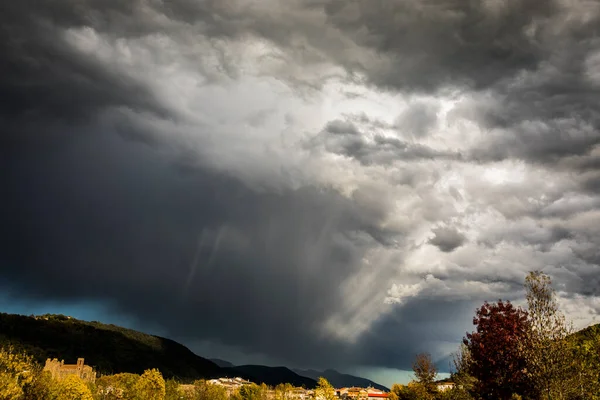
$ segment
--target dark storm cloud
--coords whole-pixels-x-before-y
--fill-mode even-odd
[[[118,309],[144,320],[155,321],[173,336],[190,339],[209,339],[298,362],[319,363],[324,355],[332,360],[339,360],[339,343],[321,341],[318,323],[341,306],[342,300],[335,289],[345,278],[354,275],[364,252],[374,244],[367,233],[361,241],[356,240],[356,232],[378,231],[362,215],[353,203],[332,192],[308,187],[277,194],[256,192],[236,179],[206,170],[197,170],[182,176],[172,165],[149,149],[106,135],[74,140],[64,146],[5,156],[3,162],[2,186],[6,189],[1,216],[3,281],[22,297],[36,297],[75,301],[84,300],[111,301]]]
[[[474,308],[470,300],[497,293],[516,295],[526,267],[542,264],[564,280],[569,296],[598,294],[597,211],[600,73],[598,69],[600,10],[594,2],[526,1],[292,0],[288,3],[223,0],[137,1],[7,2],[0,7],[0,130],[5,140],[0,150],[0,184],[5,193],[0,210],[0,265],[4,289],[25,298],[111,302],[117,310],[160,325],[168,334],[191,341],[204,339],[304,365],[322,367],[359,363],[408,368],[415,350],[431,350],[434,342],[459,340]],[[245,72],[235,54],[255,44],[271,51],[256,57],[256,76],[284,82],[292,91],[303,85],[320,90],[326,77],[348,73],[341,81],[409,96],[459,94],[446,122],[470,120],[485,137],[474,144],[430,144],[442,110],[437,102],[411,101],[392,124],[370,115],[326,116],[310,140],[298,139],[313,156],[358,161],[344,164],[314,163],[320,171],[358,176],[375,165],[390,171],[387,184],[357,185],[343,195],[307,178],[293,184],[266,152],[248,159],[238,148],[252,144],[245,126],[239,136],[223,136],[217,125],[232,119],[245,120],[251,128],[266,129],[272,113],[251,86],[249,100],[266,109],[236,116],[236,96],[226,92],[227,107],[214,126],[183,117],[225,100],[216,98],[187,108],[186,89],[202,93],[211,85],[241,80]],[[512,159],[559,173],[574,171],[572,185],[557,178],[554,188],[526,183],[496,187],[466,183],[460,192],[449,182],[440,182],[438,170],[462,171]],[[418,231],[435,233],[426,247],[442,257],[436,265],[406,267],[401,260],[415,248],[403,245],[404,236]],[[121,53],[115,52],[102,60],[73,46],[91,38],[110,49],[137,45],[147,51],[130,56],[139,63],[120,69]],[[498,211],[502,215],[492,225],[433,229],[449,216],[477,218]],[[379,296],[393,284],[398,283],[396,304],[369,325],[369,314],[378,314]],[[185,104],[178,108],[151,84],[170,79],[181,86],[170,95]],[[144,66],[171,66],[172,75],[153,76]],[[341,316],[333,332],[324,333],[323,325],[333,316]],[[355,326],[367,326],[350,342],[342,335]],[[245,177],[256,170],[265,172],[260,185]],[[191,132],[187,142],[172,132],[184,126]],[[178,82],[178,67],[197,78]],[[431,277],[411,285],[413,270]],[[304,149],[283,146],[289,159]],[[113,121],[115,109],[134,117]],[[277,146],[276,140],[257,140],[257,146]],[[342,289],[356,278],[359,292]],[[494,257],[484,252],[510,249]],[[476,240],[466,240],[466,228]],[[270,57],[278,62],[260,64]]]
[[[95,117],[97,113],[108,107],[127,107],[133,109],[142,109],[165,115],[166,110],[146,87],[133,79],[123,77],[118,71],[105,68],[76,52],[65,43],[61,29],[86,23],[86,17],[93,19],[93,10],[89,10],[82,4],[69,6],[58,2],[37,2],[28,8],[26,2],[9,2],[2,5],[0,37],[0,117],[4,117],[4,123],[16,123],[15,119],[30,123],[37,119],[42,126],[52,120],[76,122]]]
[[[450,366],[445,362],[447,351],[434,351],[441,344],[451,343],[465,334],[465,327],[470,328],[471,316],[476,306],[471,302],[461,300],[449,302],[445,301],[424,299],[416,299],[401,307],[396,307],[388,314],[377,321],[359,344],[361,358],[366,365],[379,366],[381,365],[411,370],[414,357],[420,352],[429,352],[435,360],[443,359],[437,367],[442,371],[448,371]],[[430,332],[427,336],[423,337],[423,332]],[[398,336],[402,336],[403,340],[398,340]]]
[[[465,240],[465,236],[453,228],[444,227],[440,227],[433,230],[434,237],[429,240],[429,243],[433,245],[438,247],[441,251],[446,252],[450,252],[461,246]]]

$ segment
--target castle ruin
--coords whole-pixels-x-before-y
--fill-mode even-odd
[[[75,375],[85,381],[94,382],[96,377],[96,374],[92,367],[84,364],[84,358],[77,358],[77,364],[65,364],[63,359],[59,362],[56,358],[52,359],[47,358],[44,368],[44,371],[49,371],[54,379],[60,380],[70,375]]]

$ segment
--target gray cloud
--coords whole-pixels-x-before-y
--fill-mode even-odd
[[[396,124],[397,129],[401,132],[419,138],[426,136],[434,126],[437,119],[437,113],[439,109],[436,105],[428,104],[424,102],[417,102],[409,106],[398,118]]]
[[[461,154],[444,151],[439,151],[418,143],[413,143],[394,137],[389,137],[379,134],[369,135],[360,131],[351,121],[334,120],[327,123],[320,135],[314,138],[307,144],[308,148],[318,148],[323,147],[326,151],[354,159],[364,165],[379,164],[390,164],[396,161],[414,161],[432,159],[461,159]]]
[[[433,245],[438,247],[441,251],[446,252],[450,252],[461,246],[464,243],[465,239],[464,235],[452,228],[444,227],[440,227],[433,230],[434,237],[429,240],[429,243]]]

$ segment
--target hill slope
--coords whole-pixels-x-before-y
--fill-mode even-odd
[[[229,368],[234,367],[234,364],[231,363],[225,360],[215,358],[211,358],[210,360],[220,367],[225,368]]]
[[[123,372],[140,373],[149,368],[158,368],[166,378],[173,377],[188,380],[221,376],[221,368],[214,363],[195,354],[186,347],[172,340],[112,325],[103,324],[98,322],[87,322],[60,315],[49,315],[34,317],[0,313],[0,346],[9,344],[30,354],[43,365],[47,358],[64,359],[66,363],[74,363],[78,357],[84,357],[87,364],[92,366],[102,373],[109,374]]]
[[[376,383],[368,379],[347,374],[343,374],[337,371],[330,369],[324,371],[308,370],[296,370],[292,370],[299,375],[318,380],[319,377],[323,377],[329,381],[335,388],[348,387],[371,387],[386,391],[390,390],[386,387]]]
[[[587,342],[596,342],[600,341],[600,324],[595,324],[597,325],[592,325],[585,328],[570,335],[570,340],[575,343],[580,344]]]

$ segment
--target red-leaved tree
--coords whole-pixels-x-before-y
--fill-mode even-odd
[[[470,374],[478,380],[476,389],[480,396],[486,399],[510,399],[513,394],[529,396],[532,390],[532,385],[526,374],[526,361],[521,350],[525,344],[528,327],[527,313],[521,309],[513,306],[512,303],[499,300],[497,303],[485,303],[476,313],[472,323],[476,326],[476,332],[468,333],[464,341],[468,349],[471,357],[468,368]]]

